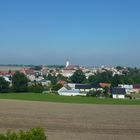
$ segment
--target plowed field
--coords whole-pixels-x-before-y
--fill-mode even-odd
[[[140,140],[140,105],[106,105],[80,104],[58,103],[39,102],[35,101],[26,101],[10,100],[6,100],[0,99],[0,130],[5,131],[9,128],[14,129],[12,130],[26,129],[38,126],[44,127],[49,140]]]

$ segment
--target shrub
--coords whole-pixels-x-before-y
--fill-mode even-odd
[[[63,85],[59,83],[57,84],[52,86],[52,90],[54,91],[58,91],[59,89],[63,87]]]
[[[43,128],[37,127],[39,128],[33,128],[29,130],[25,131],[21,130],[17,132],[12,132],[9,130],[4,134],[0,134],[0,140],[47,140],[47,137],[46,136]]]
[[[88,92],[87,95],[88,96],[97,97],[97,91],[92,90]]]
[[[28,91],[30,92],[37,93],[42,93],[44,89],[44,88],[41,84],[37,83],[34,84],[28,87]]]

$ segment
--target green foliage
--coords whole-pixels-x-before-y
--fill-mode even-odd
[[[112,86],[118,86],[118,84],[124,84],[124,76],[121,76],[116,74],[116,76],[115,74],[113,78],[112,76]]]
[[[37,66],[32,67],[32,69],[39,71],[43,68],[42,67],[41,65]]]
[[[117,66],[116,69],[118,70],[122,70],[125,69],[121,66]]]
[[[96,90],[92,90],[88,92],[87,95],[88,96],[97,97],[97,91]]]
[[[28,79],[24,74],[17,71],[13,76],[12,79],[12,87],[15,92],[26,92],[28,89]]]
[[[45,134],[44,129],[43,129],[39,127],[37,128],[33,128],[27,131],[20,130],[20,131],[16,133],[17,132],[13,132],[9,130],[4,134],[0,134],[0,140],[47,140],[47,138]]]
[[[88,80],[90,84],[91,83],[92,84],[104,82],[111,83],[112,79],[112,72],[108,71],[101,73],[96,73],[98,74],[89,76]]]
[[[63,80],[66,81],[69,79],[61,74],[58,74],[57,77],[57,81]]]
[[[87,93],[87,96],[96,97],[109,97],[109,92],[104,89],[103,91],[101,90],[92,90]]]
[[[70,78],[73,83],[82,83],[86,80],[86,76],[85,75],[81,70],[77,70],[71,77],[72,78]]]
[[[52,90],[54,91],[58,91],[59,89],[63,87],[63,85],[58,83],[58,84],[52,86]]]
[[[103,89],[103,93],[105,97],[110,97],[111,93],[110,92],[110,88],[108,87],[104,87]]]
[[[41,85],[43,84],[35,83],[34,84],[28,87],[28,91],[30,92],[37,93],[42,93],[44,89],[45,88]]]
[[[61,69],[65,67],[65,65],[47,65],[48,68],[54,68]]]
[[[118,74],[113,75],[112,72],[106,70],[105,72],[99,73],[98,73],[94,75],[89,76],[88,81],[88,82],[92,84],[97,83],[105,82],[113,84],[111,85],[114,86],[118,86],[118,84],[135,84],[140,83],[140,69],[134,68],[128,68],[128,70],[123,71],[122,75],[118,75]],[[119,70],[123,70],[121,69],[123,68],[118,66],[117,69]]]
[[[22,94],[16,93],[9,94],[5,93],[7,94],[0,94],[0,99],[14,99],[23,100],[40,101],[54,102],[69,103],[81,103],[85,104],[83,103],[90,104],[125,104],[136,105],[140,105],[140,99],[135,100],[131,100],[117,99],[118,100],[106,98],[105,99],[101,99],[90,97],[73,96],[63,96],[52,94],[40,94],[26,93]]]
[[[6,81],[3,77],[0,77],[0,92],[4,93],[9,91],[9,85],[10,83]]]
[[[47,74],[49,75],[45,78],[48,80],[50,80],[52,85],[55,85],[57,82],[57,77],[50,74]]]

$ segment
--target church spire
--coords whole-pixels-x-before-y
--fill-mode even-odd
[[[68,67],[70,63],[69,64],[69,59],[67,59],[66,64],[65,68],[66,67]]]

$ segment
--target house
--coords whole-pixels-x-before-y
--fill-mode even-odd
[[[92,90],[96,89],[96,90],[101,88],[99,84],[93,84],[95,85],[91,84],[93,85],[89,84],[76,84],[75,87],[75,89],[79,89],[81,93],[82,92],[86,92],[86,93]]]
[[[99,83],[99,85],[103,88],[110,88],[111,84],[109,83]]]
[[[66,81],[62,80],[60,80],[56,83],[63,85],[63,87],[66,83]]]
[[[35,75],[35,71],[33,69],[29,68],[23,68],[20,72],[26,75]]]
[[[112,90],[112,98],[117,99],[124,99],[126,94],[126,92],[125,88],[117,87],[113,87],[115,88],[112,88],[111,92]]]
[[[133,91],[136,93],[140,93],[140,84],[134,84],[133,87]]]
[[[51,82],[50,80],[41,79],[43,80],[37,81],[43,86],[48,86],[52,83]]]
[[[10,81],[9,77],[3,76],[3,77],[5,80],[6,81],[10,83],[11,83],[11,79]]]
[[[134,92],[133,89],[133,85],[121,84],[119,84],[118,87],[125,88],[126,94],[130,94]]]
[[[94,90],[95,91],[100,91],[98,90],[102,91],[103,90],[99,84],[76,84],[75,87],[75,89],[79,89],[80,91],[80,95],[86,96],[89,92]]]
[[[45,66],[43,66],[41,71],[42,75],[47,75],[48,73],[48,68]]]
[[[67,83],[69,84],[65,84],[59,91],[58,89],[58,93],[59,95],[74,96],[79,95],[86,96],[88,92],[92,90],[97,90],[102,88],[97,84],[96,85],[84,84],[77,84],[73,83],[75,84],[71,83]]]
[[[61,73],[64,77],[70,77],[74,74],[75,70],[71,70],[63,69]]]
[[[75,96],[80,94],[80,90],[79,89],[75,89],[75,84],[65,84],[62,88],[58,90],[58,94],[60,95],[69,96]]]
[[[36,79],[35,75],[27,75],[27,78],[32,82],[36,80]]]
[[[11,72],[3,71],[4,72],[0,72],[0,76],[7,76],[7,77],[11,76],[15,74],[15,72]]]

